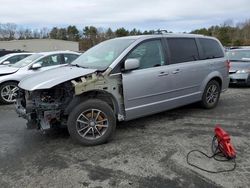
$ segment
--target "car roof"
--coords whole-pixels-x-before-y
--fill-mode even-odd
[[[17,55],[31,55],[35,53],[25,52],[21,52],[19,53],[11,53],[4,55],[7,57],[8,56],[9,57]]]
[[[39,52],[35,54],[40,54],[45,56],[49,55],[58,54],[65,54],[65,53],[69,54],[73,54],[80,55],[80,53],[72,51],[66,50],[68,51],[57,51],[43,52]]]

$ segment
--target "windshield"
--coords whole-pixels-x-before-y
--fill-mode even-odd
[[[20,68],[28,65],[39,58],[43,56],[42,54],[34,54],[32,55],[27,57],[21,60],[14,64],[9,65],[9,66],[14,67]]]
[[[121,38],[119,39],[114,39],[103,42],[93,47],[84,53],[71,64],[73,65],[77,65],[86,68],[91,68],[100,70],[104,70],[123,52],[133,41],[134,43],[134,39],[127,39]]]
[[[227,55],[230,61],[239,61],[243,62],[246,61],[246,62],[250,61],[250,50],[235,50],[233,51],[229,51],[228,50]]]

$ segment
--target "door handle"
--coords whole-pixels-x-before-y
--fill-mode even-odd
[[[170,73],[166,72],[160,72],[158,76],[160,77],[162,76],[166,76]]]
[[[176,70],[172,72],[172,74],[176,74],[180,72],[180,69],[176,69]]]

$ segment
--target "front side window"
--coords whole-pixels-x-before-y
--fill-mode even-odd
[[[173,64],[185,62],[194,61],[199,59],[198,49],[196,44],[195,39],[191,38],[168,38],[167,40],[170,53],[170,63]]]
[[[153,40],[155,41],[150,41],[144,42],[138,46],[128,55],[127,59],[134,58],[138,59],[140,63],[140,65],[139,69],[143,69],[148,68],[155,67],[159,66],[164,65],[165,61],[162,47],[161,42],[160,40]]]
[[[61,55],[59,54],[55,54],[57,55],[50,55],[48,56],[43,58],[36,63],[38,63],[42,65],[42,67],[46,67],[51,66],[60,65],[62,61],[61,60]]]

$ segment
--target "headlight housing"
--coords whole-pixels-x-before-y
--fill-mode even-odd
[[[250,69],[244,69],[242,70],[238,70],[237,73],[250,73]]]

